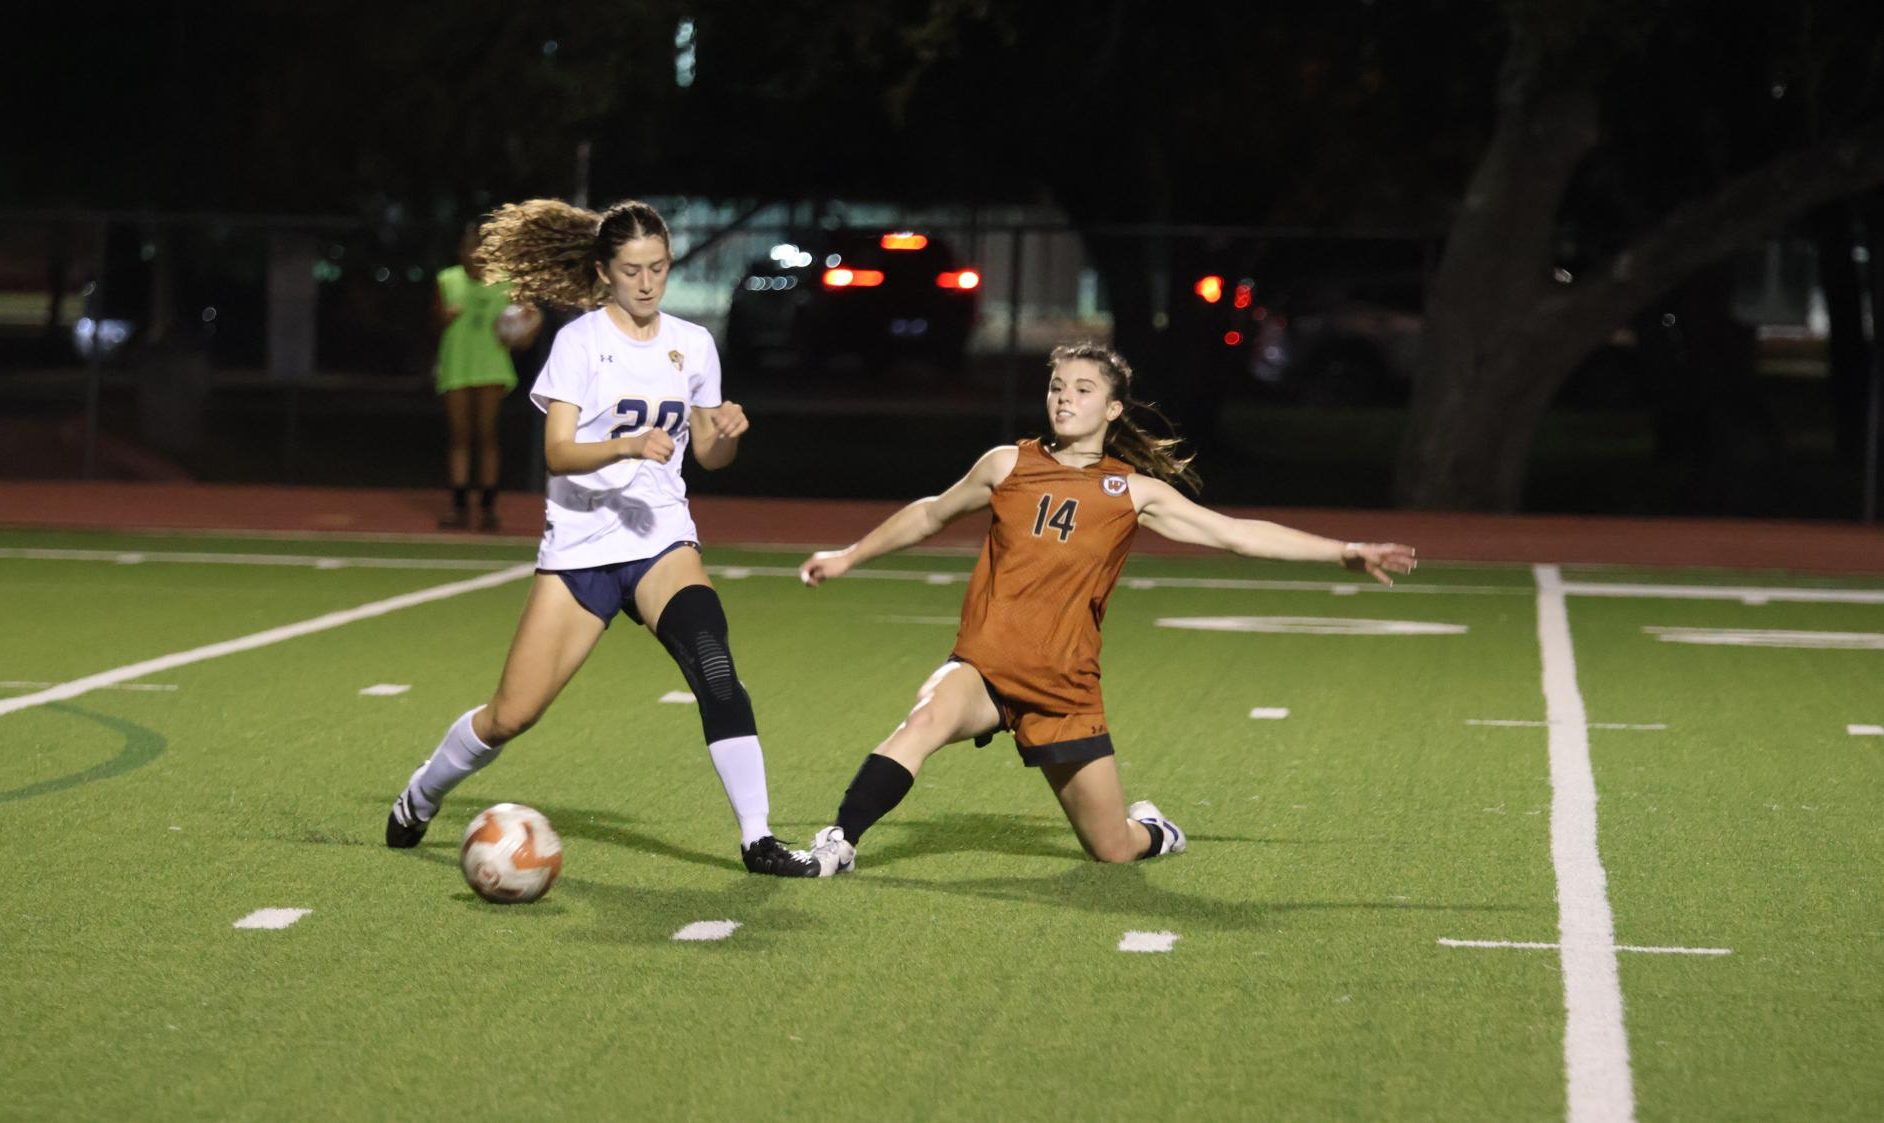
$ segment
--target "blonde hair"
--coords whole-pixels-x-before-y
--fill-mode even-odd
[[[519,301],[594,309],[606,300],[607,288],[597,272],[597,266],[605,266],[622,244],[635,238],[658,237],[671,248],[668,226],[655,208],[637,200],[620,201],[599,214],[555,199],[534,199],[501,206],[482,224],[476,258],[485,265],[488,280],[511,282],[514,297]]]
[[[1131,396],[1132,369],[1121,354],[1094,341],[1057,346],[1049,357],[1049,370],[1056,371],[1066,361],[1083,360],[1094,363],[1106,377],[1112,398],[1125,406],[1119,417],[1109,424],[1103,445],[1106,453],[1132,465],[1136,471],[1173,483],[1180,483],[1199,493],[1203,481],[1191,466],[1195,454],[1180,451],[1183,443],[1172,422],[1151,403],[1138,401]],[[1143,426],[1135,415],[1153,419],[1172,436],[1159,437]]]

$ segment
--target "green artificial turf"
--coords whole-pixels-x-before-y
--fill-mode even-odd
[[[0,1115],[9,1118],[405,1118],[499,1112],[570,1118],[1555,1119],[1565,1115],[1563,974],[1552,950],[1446,948],[1440,938],[1550,942],[1558,938],[1545,730],[1467,721],[1543,719],[1535,596],[1528,568],[1422,567],[1418,592],[1195,586],[1202,581],[1353,583],[1340,571],[1215,559],[1135,559],[1106,620],[1105,694],[1130,798],[1150,798],[1190,833],[1187,855],[1119,868],[1086,862],[1042,779],[1018,765],[1009,740],[941,752],[860,849],[856,875],[796,883],[747,876],[693,707],[657,701],[685,684],[654,640],[622,618],[540,725],[457,791],[417,852],[389,853],[379,842],[388,803],[446,726],[493,687],[527,586],[520,581],[147,676],[161,691],[106,689],[0,716],[0,809],[20,879],[0,899]],[[1641,628],[1666,625],[1884,631],[1884,606],[1571,598],[1579,682],[1591,722],[1666,723],[1665,731],[1591,731],[1602,851],[1620,944],[1732,948],[1730,956],[1620,955],[1639,1118],[1874,1118],[1884,1095],[1883,739],[1848,736],[1847,723],[1884,721],[1884,652],[1700,647],[1661,643]],[[0,681],[58,682],[468,577],[481,571],[202,564],[155,560],[165,552],[528,562],[527,544],[378,543],[0,532]],[[862,756],[899,721],[923,678],[948,654],[969,557],[902,554],[870,569],[954,577],[954,584],[856,577],[808,591],[786,575],[797,554],[711,549],[708,563],[751,571],[718,579],[767,752],[775,829],[798,845],[827,821]],[[472,896],[456,870],[457,838],[476,809],[505,799],[544,810],[566,841],[565,877],[535,906],[493,907]],[[1353,617],[1465,624],[1462,636],[1318,636],[1170,630],[1157,619],[1198,615]],[[6,557],[7,547],[143,553],[139,563]],[[283,931],[234,930],[232,922],[264,906],[313,910]],[[1127,931],[1177,933],[1170,953],[1121,953]],[[724,942],[674,942],[687,923],[738,920]],[[1744,574],[1631,575],[1630,579],[1748,582]],[[394,698],[360,695],[379,682],[412,687]],[[1252,707],[1288,707],[1287,720],[1251,720]]]

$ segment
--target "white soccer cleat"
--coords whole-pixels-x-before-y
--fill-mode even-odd
[[[1162,833],[1162,841],[1157,856],[1184,852],[1188,841],[1182,829],[1165,817],[1151,801],[1141,800],[1130,805],[1127,810],[1129,818],[1158,827]]]
[[[812,859],[818,864],[820,877],[830,877],[853,871],[855,864],[855,848],[845,837],[843,830],[839,826],[832,825],[822,829],[815,835],[809,852]]]

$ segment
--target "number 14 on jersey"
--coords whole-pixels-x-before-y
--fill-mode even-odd
[[[1042,494],[1031,534],[1040,538],[1048,528],[1057,530],[1059,542],[1066,542],[1076,528],[1075,517],[1078,503],[1076,499],[1065,499],[1054,509],[1054,498],[1049,494]]]

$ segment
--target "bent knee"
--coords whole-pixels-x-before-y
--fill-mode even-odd
[[[541,708],[534,709],[493,700],[486,708],[489,734],[483,739],[495,748],[521,735],[535,725],[542,715]]]
[[[1118,837],[1090,843],[1086,848],[1089,854],[1095,861],[1106,864],[1121,864],[1135,861],[1141,856],[1142,848],[1134,845],[1129,833],[1122,833]]]

